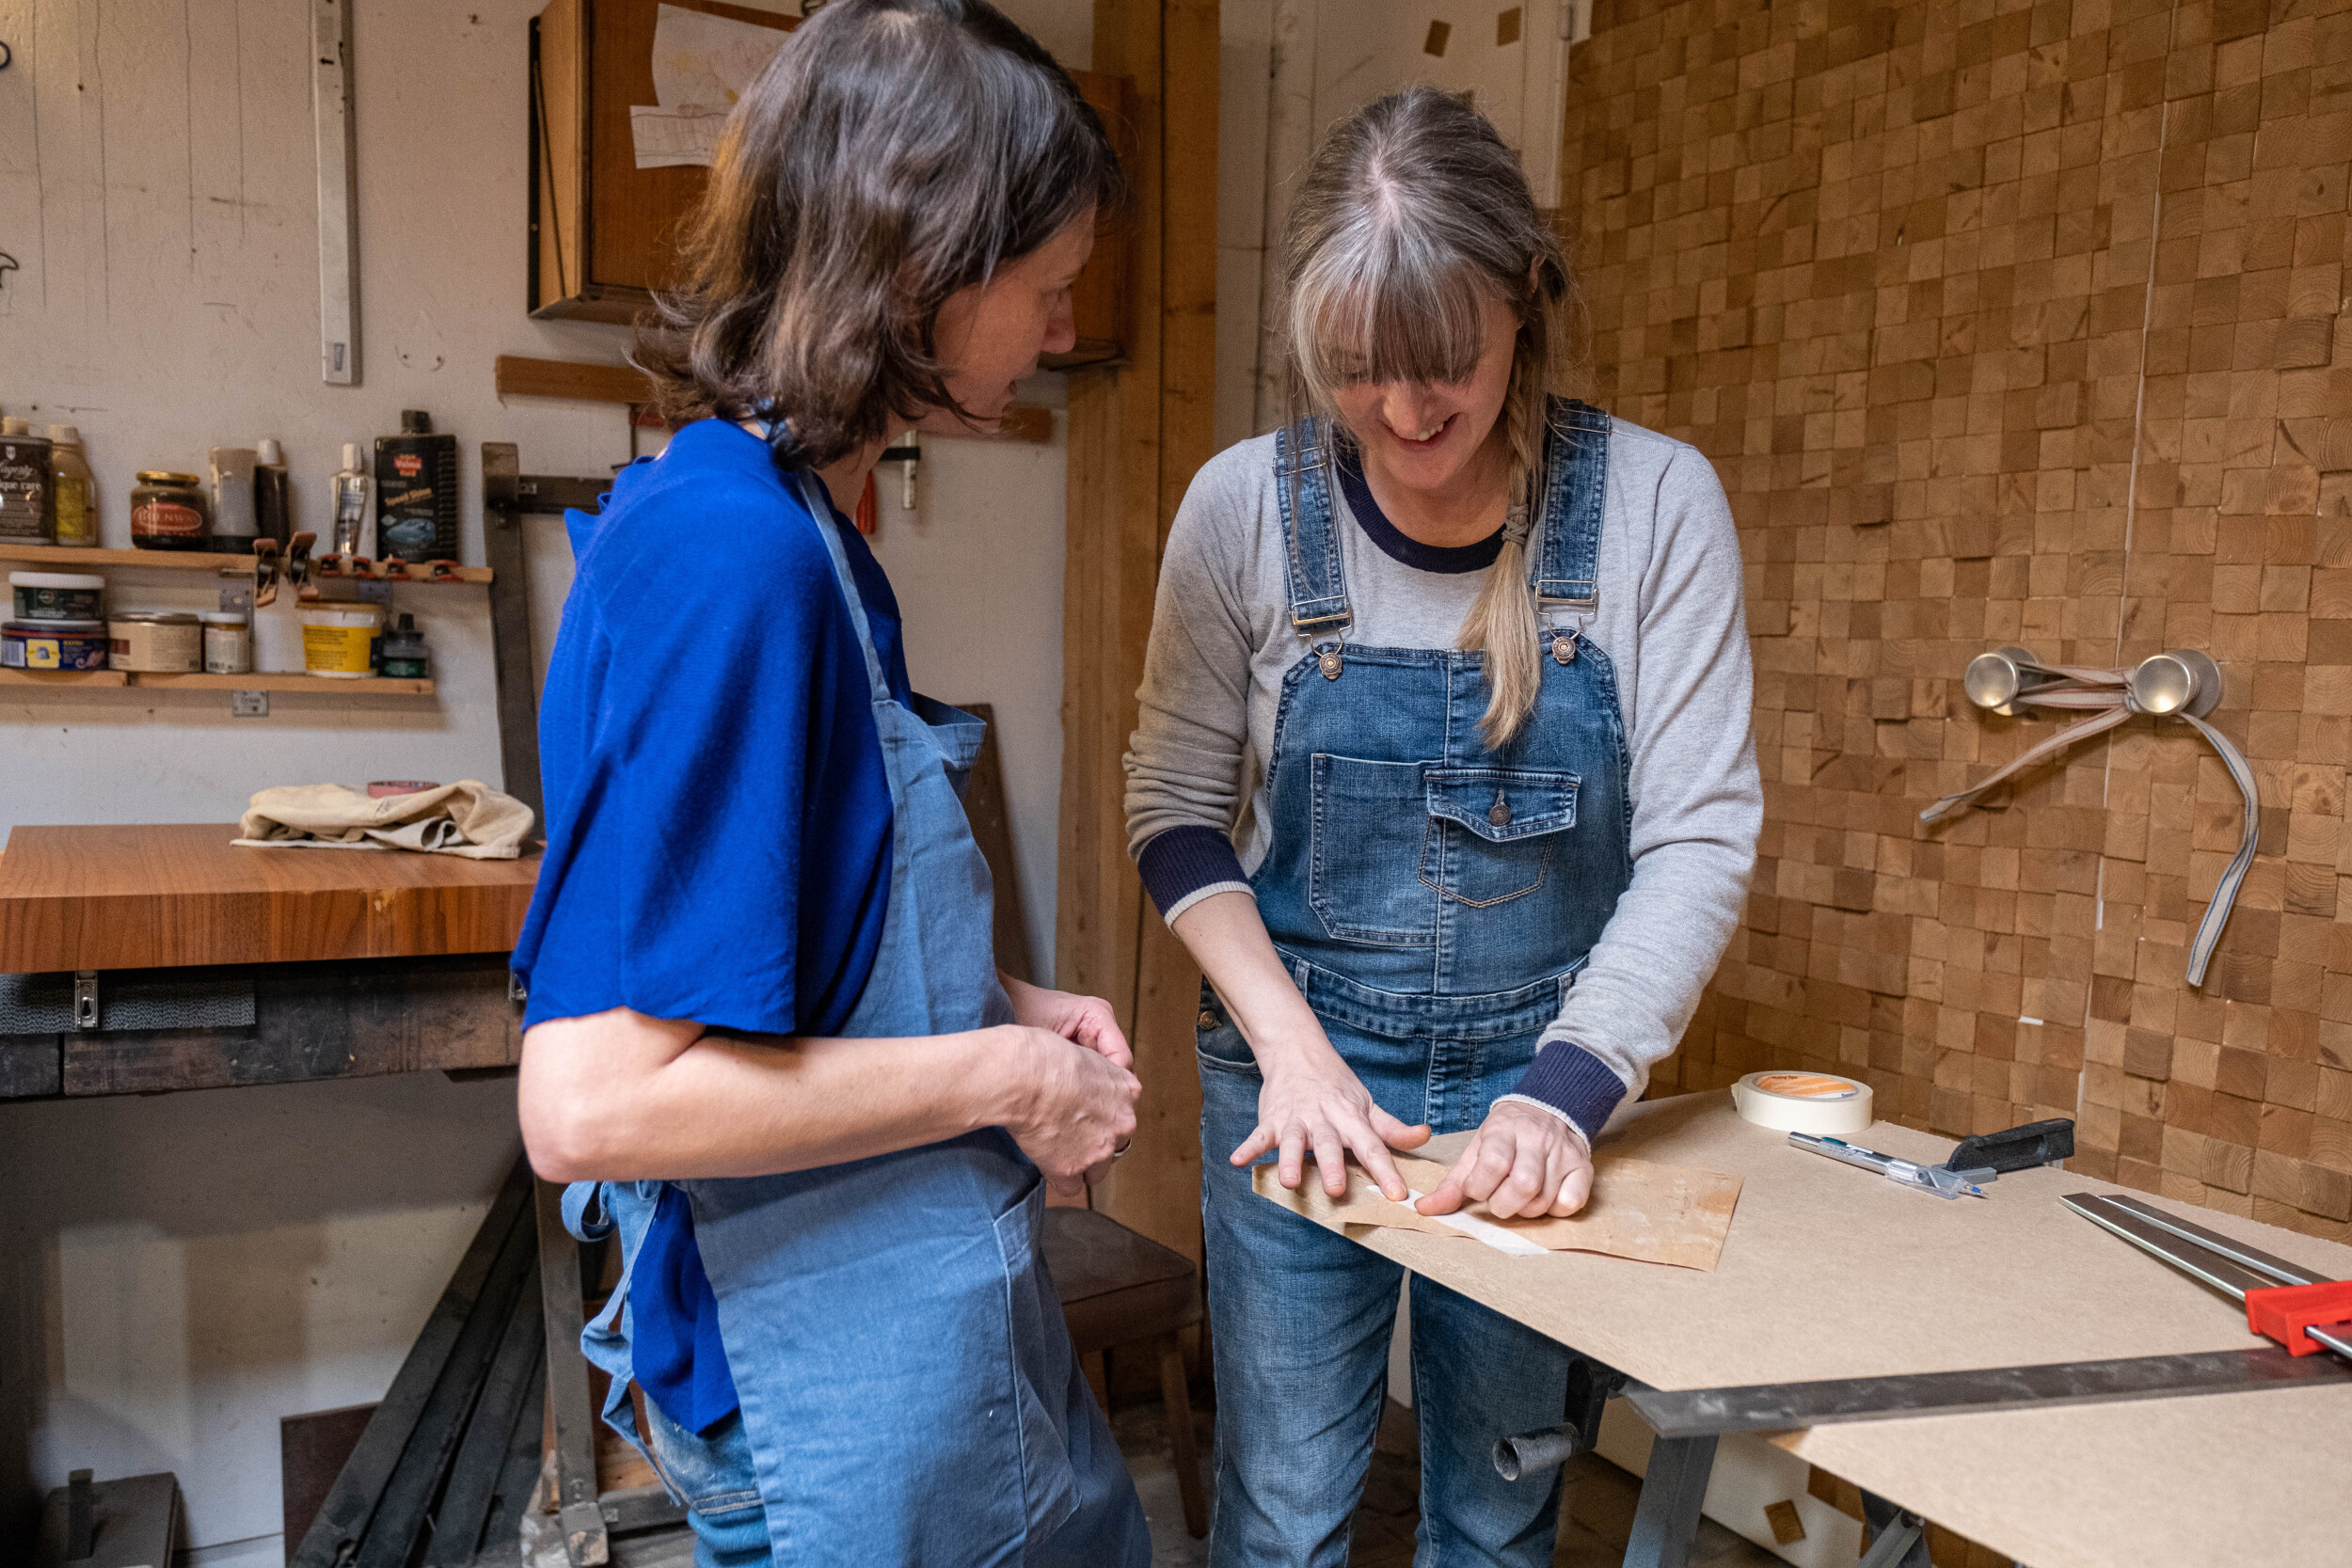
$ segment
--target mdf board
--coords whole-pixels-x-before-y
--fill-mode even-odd
[[[1640,1103],[1598,1140],[1594,1153],[1724,1172],[1743,1181],[1718,1266],[1710,1273],[1573,1250],[1514,1258],[1468,1238],[1388,1227],[1356,1232],[1365,1247],[1658,1388],[1681,1389],[2255,1348],[2241,1310],[2060,1206],[2062,1194],[2121,1190],[2075,1170],[2039,1168],[2001,1176],[1983,1199],[1943,1201],[1789,1146],[1785,1134],[1740,1121],[1722,1090]],[[2352,1535],[2352,1387],[2343,1386],[1822,1425],[1781,1440],[1796,1455],[2035,1568],[2176,1568],[2229,1563],[2344,1563]],[[2327,1275],[2352,1275],[2352,1248],[2170,1201],[2181,1216]],[[1946,1158],[1950,1142],[1882,1121],[1855,1141],[1922,1164]],[[1458,1158],[1470,1133],[1436,1138],[1422,1152],[1443,1162]],[[1499,1432],[1463,1432],[1460,1439],[1482,1449]]]
[[[530,309],[534,317],[631,324],[659,290],[673,284],[680,226],[703,196],[709,171],[696,166],[637,168],[629,110],[657,102],[650,60],[661,3],[786,32],[798,28],[799,19],[709,0],[553,0],[533,22]],[[1107,214],[1100,227],[1095,256],[1080,278],[1073,302],[1079,342],[1071,353],[1048,357],[1056,368],[1118,359],[1125,343],[1125,229]],[[1126,87],[1118,77],[1076,71],[1071,74],[1120,146],[1130,115]]]
[[[518,935],[539,868],[536,855],[504,863],[392,851],[237,847],[234,824],[16,827],[0,860],[0,973],[21,974],[508,952]]]

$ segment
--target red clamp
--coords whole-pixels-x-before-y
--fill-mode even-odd
[[[2296,1356],[2316,1353],[2325,1348],[2303,1332],[2307,1327],[2352,1323],[2352,1279],[2286,1287],[2250,1289],[2244,1292],[2249,1330],[2279,1341]]]

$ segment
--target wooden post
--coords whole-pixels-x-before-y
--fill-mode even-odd
[[[1218,10],[1216,0],[1096,0],[1093,69],[1133,78],[1130,176],[1136,230],[1130,293],[1131,340],[1124,364],[1071,377],[1065,621],[1064,762],[1057,943],[1057,984],[1109,998],[1135,1045],[1145,1093],[1135,1148],[1096,1195],[1096,1208],[1199,1261],[1199,1085],[1191,1048],[1199,973],[1149,905],[1126,853],[1121,758],[1133,730],[1161,549],[1190,477],[1213,452]]]

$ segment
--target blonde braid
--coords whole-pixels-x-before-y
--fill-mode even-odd
[[[1533,709],[1541,680],[1538,616],[1527,566],[1527,545],[1537,517],[1547,397],[1528,356],[1519,355],[1501,416],[1509,436],[1510,457],[1505,494],[1509,498],[1502,546],[1456,641],[1461,650],[1482,652],[1490,698],[1479,727],[1489,751],[1500,751],[1518,734]]]

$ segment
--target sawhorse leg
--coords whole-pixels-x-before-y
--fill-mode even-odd
[[[1719,1440],[1711,1435],[1655,1440],[1650,1454],[1624,1560],[1626,1568],[1687,1568]]]
[[[596,1568],[609,1561],[608,1531],[599,1503],[594,1449],[596,1419],[587,1363],[580,1348],[584,1318],[580,1247],[564,1227],[562,1213],[563,1187],[539,1180],[534,1188],[546,1328],[547,1385],[553,1420],[559,1521],[571,1568]]]
[[[1872,1544],[1856,1568],[1932,1568],[1923,1518],[1867,1490],[1861,1494],[1865,1518],[1873,1535]]]

